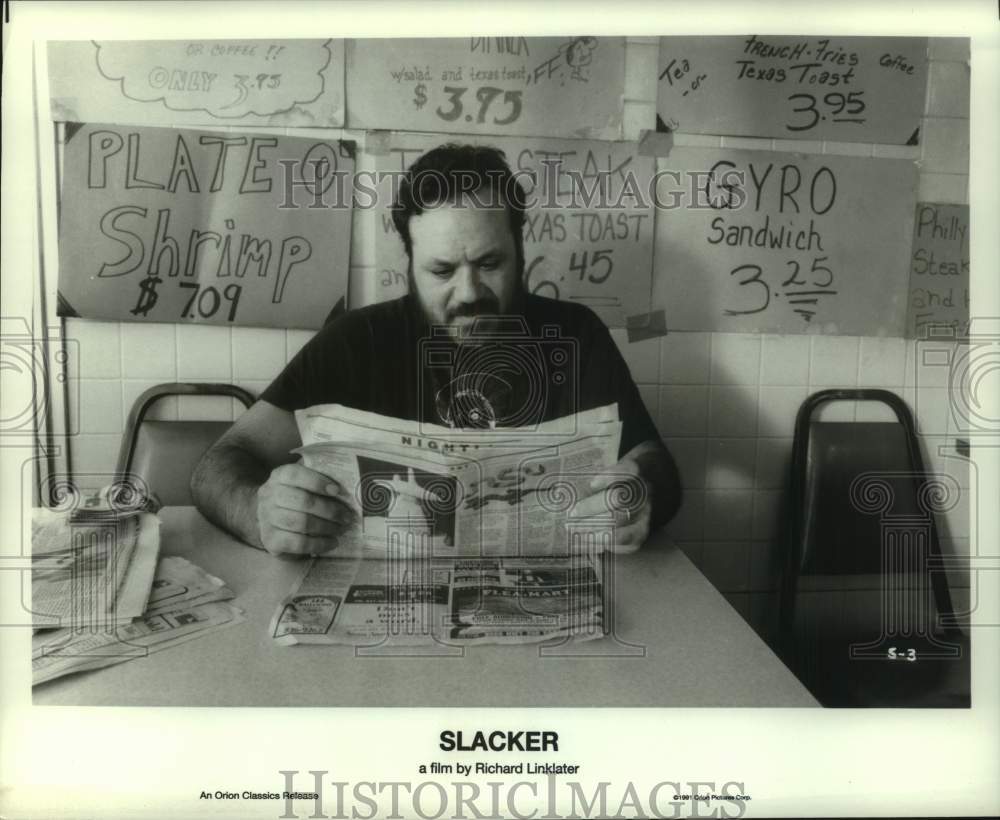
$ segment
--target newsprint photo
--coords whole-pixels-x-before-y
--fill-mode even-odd
[[[1000,15],[994,0],[801,3],[418,0],[2,3],[2,282],[0,466],[0,819],[491,820],[538,818],[988,817],[1000,815]]]

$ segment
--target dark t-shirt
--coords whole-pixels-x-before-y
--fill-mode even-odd
[[[518,317],[507,317],[502,325],[472,331],[476,342],[457,345],[447,336],[431,331],[416,300],[409,296],[344,313],[318,331],[260,397],[288,412],[320,404],[335,403],[380,414],[428,423],[479,426],[468,421],[470,405],[475,418],[492,417],[499,426],[528,425],[617,402],[623,425],[621,455],[643,441],[660,438],[625,363],[607,328],[588,307],[526,294]]]

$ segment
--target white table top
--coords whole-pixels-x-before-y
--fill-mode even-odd
[[[304,570],[301,562],[281,560],[237,542],[213,526],[189,506],[162,509],[161,555],[182,555],[225,581],[237,593],[233,603],[246,611],[247,622],[158,653],[101,670],[61,678],[33,689],[35,704],[178,706],[536,706],[559,707],[614,706],[818,706],[814,698],[679,549],[658,534],[637,554],[615,558],[614,637],[554,648],[575,656],[541,655],[539,645],[466,647],[459,657],[358,657],[350,646],[276,646],[267,631],[273,612]]]

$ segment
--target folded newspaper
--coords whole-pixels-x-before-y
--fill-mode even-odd
[[[621,429],[615,404],[527,428],[509,428],[485,431],[456,429],[387,417],[338,405],[323,405],[297,411],[296,418],[303,444],[298,451],[305,465],[336,480],[356,514],[356,524],[338,540],[336,556],[384,557],[390,544],[417,554],[429,553],[436,557],[475,557],[525,555],[565,555],[569,552],[566,522],[572,506],[588,494],[591,480],[617,463]]]
[[[124,624],[141,615],[147,605],[159,553],[159,520],[156,515],[146,512],[79,511],[71,514],[38,507],[32,514],[32,598],[33,622],[35,629],[71,626],[100,628],[109,624]]]
[[[233,592],[220,580],[183,558],[174,556],[160,559],[147,606],[142,616],[128,624],[101,630],[75,630],[67,628],[37,632],[32,640],[32,666],[33,686],[68,674],[110,666],[178,645],[224,627],[242,623],[245,619],[242,610],[226,602],[234,597]]]
[[[292,593],[283,600],[272,620],[271,633],[277,644],[344,644],[354,646],[425,646],[430,643],[457,645],[537,642],[560,638],[585,641],[603,636],[603,601],[600,566],[583,553],[567,558],[519,557],[484,559],[383,560],[315,558]]]

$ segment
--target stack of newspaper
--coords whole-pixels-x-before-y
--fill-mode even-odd
[[[81,509],[70,513],[43,508],[32,511],[32,604],[34,632],[32,644],[33,685],[75,672],[123,662],[204,634],[208,629],[243,621],[241,611],[223,602],[234,595],[217,579],[182,558],[159,558],[159,518],[139,507],[122,509],[109,501],[106,495],[89,498]]]
[[[69,514],[41,507],[32,511],[32,607],[34,629],[65,626],[101,628],[129,622],[143,613],[148,600],[159,553],[159,520],[154,514],[137,510],[118,511],[107,505],[93,504]]]
[[[595,556],[613,537],[614,515],[579,522],[569,517],[574,504],[589,494],[591,480],[617,463],[621,426],[615,404],[527,428],[460,430],[392,418],[335,405],[323,405],[296,412],[303,447],[298,451],[305,465],[337,481],[358,522],[341,537],[330,556],[315,559],[272,619],[272,636],[280,643],[360,643],[383,640],[494,643],[593,638],[602,635],[603,614],[600,561]]]
[[[143,616],[123,626],[99,630],[76,630],[67,628],[38,632],[33,636],[32,657],[33,686],[72,673],[105,667],[175,646],[220,628],[241,623],[245,620],[242,610],[225,602],[234,597],[234,593],[221,581],[180,556],[160,558]]]

